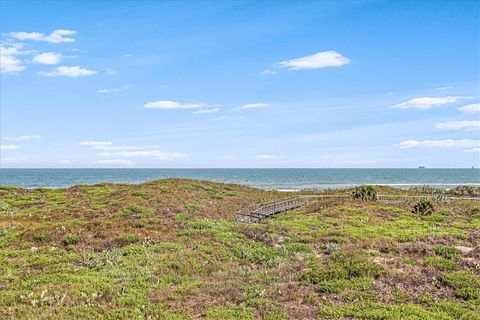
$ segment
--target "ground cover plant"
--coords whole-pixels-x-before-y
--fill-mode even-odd
[[[259,190],[242,186],[180,179],[169,179],[136,185],[104,184],[53,190],[47,189],[28,190],[10,187],[0,188],[0,319],[340,319],[480,319],[480,201],[468,200],[430,201],[435,210],[426,215],[411,212],[418,200],[396,200],[358,201],[351,196],[354,190],[329,190],[323,193],[346,195],[338,198],[314,198],[303,208],[280,214],[261,223],[244,224],[236,221],[234,212],[252,204],[293,197],[291,193]],[[374,186],[372,190],[379,194],[424,195],[418,190],[404,190]]]

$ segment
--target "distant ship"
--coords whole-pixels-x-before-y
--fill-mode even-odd
[[[425,169],[425,166],[419,166],[419,169]]]

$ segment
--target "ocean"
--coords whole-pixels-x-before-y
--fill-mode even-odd
[[[366,184],[388,185],[406,188],[415,185],[426,185],[439,186],[448,188],[457,185],[480,185],[480,169],[0,169],[0,186],[17,186],[25,188],[61,188],[81,184],[95,184],[104,182],[119,183],[138,183],[167,178],[186,178],[239,184],[266,189],[288,190],[290,191],[308,188],[338,188]]]

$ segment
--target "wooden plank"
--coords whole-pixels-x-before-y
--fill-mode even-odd
[[[302,206],[307,202],[307,198],[294,198],[277,202],[273,202],[267,203],[257,206],[250,206],[251,210],[242,210],[236,213],[240,216],[238,219],[240,221],[260,221],[273,215],[278,213],[287,211],[292,210],[298,208]]]

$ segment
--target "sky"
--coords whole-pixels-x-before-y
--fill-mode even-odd
[[[270,167],[355,168],[480,167],[480,1],[475,1],[183,1],[10,1],[0,0],[1,63],[0,90],[0,167],[39,168],[266,168]]]

